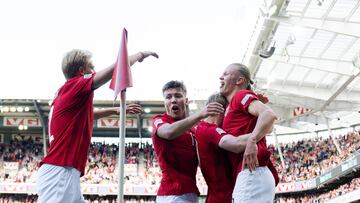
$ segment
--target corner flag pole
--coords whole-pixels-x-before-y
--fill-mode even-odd
[[[124,174],[125,152],[125,132],[126,125],[125,127],[126,105],[126,87],[132,87],[132,80],[130,68],[128,59],[127,46],[127,31],[124,27],[122,34],[122,37],[120,47],[116,63],[115,62],[112,78],[110,85],[110,88],[114,90],[115,101],[118,94],[121,94],[120,104],[119,127],[119,154],[118,152],[119,160],[119,167],[118,180],[119,178],[118,187],[118,193],[117,197],[119,203],[123,201],[124,197]]]
[[[117,198],[119,203],[123,203],[122,202],[124,198],[124,173],[125,153],[125,136],[126,128],[125,124],[126,106],[126,89],[121,91],[120,106],[120,115],[119,122],[120,120],[119,135],[119,155],[118,153],[119,159],[119,172],[118,176],[119,178],[118,189],[118,193]]]

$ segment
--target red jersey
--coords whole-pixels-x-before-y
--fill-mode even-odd
[[[90,144],[93,127],[93,92],[92,87],[94,74],[87,74],[87,75],[75,77],[70,79],[59,89],[55,98],[53,101],[49,117],[49,137],[50,147],[47,154],[43,159],[40,164],[41,165],[45,163],[60,166],[67,166],[75,168],[81,172],[81,177],[84,173],[85,167],[87,160],[88,149]]]
[[[224,130],[220,128],[216,125],[202,121],[196,126],[195,137],[197,141],[197,146],[199,158],[200,167],[203,175],[208,186],[208,190],[207,197],[205,203],[232,203],[232,195],[234,184],[231,174],[231,166],[225,151],[218,147],[218,145],[222,137],[227,134]]]
[[[166,123],[170,124],[176,122],[172,117],[166,114],[154,116],[152,126],[153,124],[152,138],[154,149],[158,159],[160,168],[162,172],[162,177],[159,189],[157,193],[159,195],[181,195],[187,193],[193,193],[200,194],[196,184],[196,173],[198,164],[195,144],[195,140],[192,135],[193,134],[190,129],[176,139],[172,140],[163,139],[156,134],[159,127]]]
[[[258,99],[255,93],[248,90],[242,90],[237,92],[231,100],[226,110],[223,125],[224,130],[230,134],[235,135],[240,135],[250,133],[254,130],[257,121],[257,117],[253,116],[248,112],[248,108],[251,102]],[[267,148],[266,142],[266,138],[264,137],[257,143],[258,149],[258,153],[257,157],[259,162],[259,166],[268,166],[270,161],[270,152]],[[234,179],[236,179],[237,175],[242,169],[243,153],[239,154],[236,154],[229,152],[229,157],[232,163]],[[275,180],[277,176],[277,172],[272,170]]]

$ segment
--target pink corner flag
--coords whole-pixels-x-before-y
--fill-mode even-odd
[[[127,31],[124,27],[122,35],[121,43],[117,59],[114,69],[110,85],[110,88],[114,90],[114,97],[116,98],[119,93],[124,90],[128,87],[132,87],[132,77],[131,73],[128,59],[127,44]]]

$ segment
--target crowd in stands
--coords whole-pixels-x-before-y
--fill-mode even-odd
[[[279,173],[282,182],[289,182],[309,179],[314,178],[336,166],[351,156],[360,152],[360,137],[358,132],[349,132],[348,134],[335,137],[341,149],[341,154],[339,154],[335,145],[331,138],[312,138],[290,143],[279,143],[284,159],[283,165],[278,152],[278,148],[273,145],[269,145],[269,150],[273,152],[272,158]],[[43,155],[43,148],[41,142],[36,142],[29,137],[26,139],[14,139],[7,143],[0,143],[0,182],[13,183],[35,183],[39,163]],[[161,178],[161,173],[152,145],[148,143],[127,143],[125,147],[126,156],[125,163],[129,170],[125,174],[125,184],[138,185],[159,185]],[[96,184],[118,184],[117,174],[118,170],[117,160],[118,154],[118,146],[114,144],[108,144],[96,142],[91,144],[89,151],[88,162],[84,175],[81,179],[81,183]],[[342,189],[333,191],[322,195],[321,198],[332,198],[334,194],[350,191],[355,183],[359,187],[359,179],[354,179],[349,185]],[[200,186],[206,184],[201,174],[200,170],[198,170],[197,181]],[[293,202],[297,199],[281,199],[280,202]],[[90,202],[110,202],[113,200],[90,200]],[[305,200],[313,198],[312,196],[304,196]],[[0,202],[5,202],[6,197],[1,197]]]
[[[13,182],[17,183],[22,182],[36,182],[36,172],[43,153],[42,152],[43,147],[41,143],[37,143],[30,138],[25,140],[11,140],[10,143],[0,143],[0,157],[2,165],[0,163],[0,182]],[[14,164],[4,166],[5,162],[8,163],[14,163]]]
[[[116,181],[114,174],[116,163],[116,159],[118,151],[118,146],[113,144],[111,145],[107,145],[99,143],[92,143],[90,146],[88,158],[88,164],[86,168],[85,174],[80,181],[92,184],[102,184],[111,183]]]
[[[296,203],[300,202],[315,203],[323,202],[337,197],[360,188],[360,178],[354,178],[353,180],[340,186],[337,188],[325,193],[321,194],[313,194],[299,195],[292,197],[284,197],[278,196],[275,200],[276,203]],[[0,194],[0,203],[35,203],[37,198],[36,195],[22,195]],[[116,203],[116,196],[93,196],[85,195],[84,197],[87,203]],[[123,203],[155,203],[154,197],[126,197]]]
[[[144,162],[146,166],[146,168],[157,167],[159,167],[155,164],[157,164],[157,161],[155,153],[152,145],[148,143],[146,143],[142,145],[142,149],[144,154]]]
[[[353,180],[349,182],[344,184],[339,187],[328,192],[327,192],[320,194],[312,194],[302,195],[294,197],[277,197],[275,201],[277,203],[293,203],[304,202],[313,203],[324,202],[340,196],[353,191],[360,188],[360,178],[354,178]]]
[[[312,179],[333,168],[356,153],[359,153],[360,145],[360,137],[358,132],[350,132],[344,135],[335,138],[337,142],[338,142],[341,150],[341,154],[339,154],[335,145],[331,138],[323,139],[322,137],[310,139],[306,139],[296,142],[284,144],[279,144],[282,152],[285,164],[283,166],[277,149],[273,144],[268,146],[269,150],[273,152],[272,160],[273,160],[279,173],[280,182],[288,182]]]
[[[19,195],[5,194],[1,194],[0,197],[0,203],[36,203],[37,197],[36,195]]]
[[[87,203],[116,203],[116,196],[89,196],[85,195],[84,197]],[[125,197],[123,203],[155,203],[155,197]]]
[[[10,143],[0,143],[0,158],[2,161],[0,165],[0,182],[19,183],[29,182],[34,184],[36,181],[36,173],[39,167],[38,166],[43,155],[42,143],[37,143],[30,138],[30,139],[22,140],[15,139],[10,141]],[[115,170],[117,160],[118,146],[113,144],[96,143],[92,143],[89,150],[89,155],[88,162],[85,173],[81,180],[84,183],[98,184],[117,183],[117,181]],[[126,155],[125,164],[138,164],[139,150],[139,143],[127,143],[125,147]]]
[[[0,203],[36,203],[37,201],[37,196],[35,195],[15,195],[1,194],[0,197]],[[89,196],[85,195],[84,198],[86,202],[87,203],[117,203],[116,200],[116,196]],[[123,203],[155,203],[155,198],[153,197],[125,197]]]

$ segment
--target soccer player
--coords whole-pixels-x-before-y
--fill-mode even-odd
[[[90,52],[82,50],[72,50],[65,55],[62,62],[62,70],[66,80],[65,84],[59,89],[52,103],[49,118],[49,137],[50,147],[48,153],[43,159],[40,164],[41,166],[38,172],[37,189],[39,203],[74,203],[85,202],[80,189],[80,178],[84,173],[89,148],[92,134],[94,118],[98,118],[119,113],[119,108],[112,108],[94,111],[93,106],[93,100],[94,90],[103,85],[111,79],[114,68],[114,65],[95,73],[93,64],[91,60],[92,55]],[[156,53],[152,52],[140,52],[129,57],[130,66],[150,56],[158,57]],[[138,105],[127,107],[127,113],[136,113],[141,111]]]
[[[159,189],[158,189],[156,202],[161,203],[177,202],[186,203],[197,203],[199,194],[196,184],[196,173],[198,162],[196,152],[196,142],[193,136],[193,125],[210,115],[216,115],[222,113],[224,109],[221,104],[215,103],[209,103],[204,109],[197,113],[187,116],[187,108],[188,100],[186,96],[186,87],[182,82],[176,81],[170,81],[164,85],[163,90],[164,101],[166,112],[165,114],[154,116],[153,123],[152,140],[162,173],[162,177]]]
[[[239,155],[230,153],[229,157],[231,160],[233,170],[236,181],[235,187],[233,193],[233,200],[235,203],[240,202],[244,203],[251,202],[273,202],[275,194],[275,186],[278,178],[276,173],[270,160],[270,153],[267,149],[265,135],[271,130],[276,117],[275,113],[266,105],[259,101],[257,95],[251,91],[251,86],[252,82],[250,77],[250,73],[247,67],[241,64],[234,63],[229,65],[220,77],[220,93],[226,97],[229,103],[225,113],[223,124],[223,129],[227,132],[233,135],[239,135],[251,133],[246,145],[245,152]]]
[[[196,126],[195,137],[197,141],[197,147],[198,151],[200,168],[208,187],[207,197],[205,203],[231,203],[232,197],[232,193],[235,183],[231,175],[231,165],[227,157],[226,150],[236,153],[244,152],[247,140],[250,136],[250,134],[236,137],[226,133],[221,127],[224,117],[224,113],[210,116],[199,122]],[[210,96],[207,101],[207,104],[214,102],[220,103],[225,109],[228,103],[225,97],[218,93],[217,93]]]

